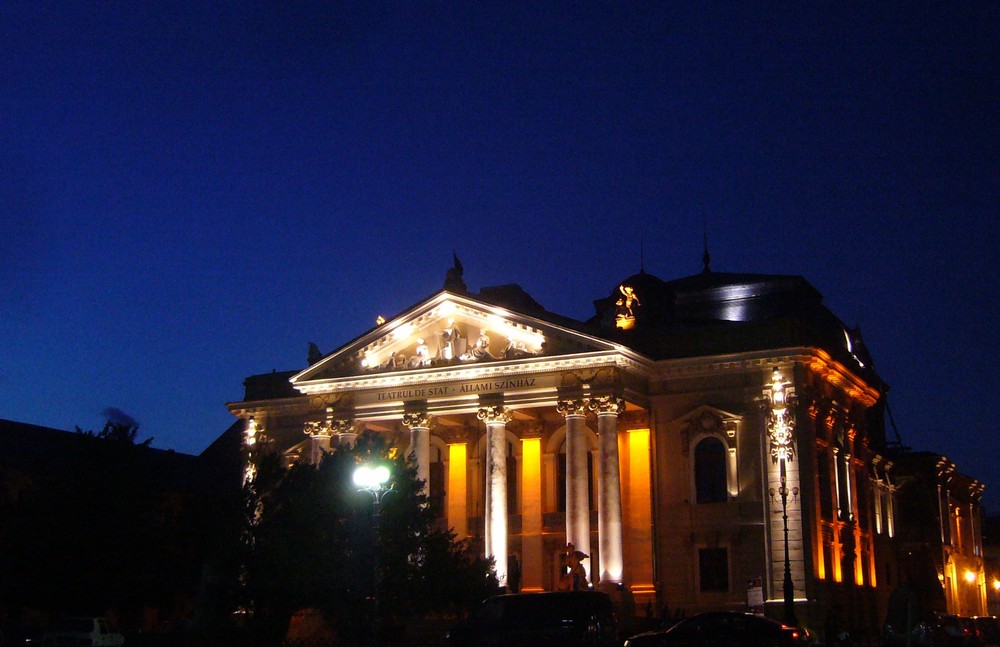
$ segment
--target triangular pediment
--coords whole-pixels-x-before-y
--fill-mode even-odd
[[[501,362],[524,361],[623,349],[619,345],[540,318],[521,314],[471,297],[444,291],[375,328],[290,379],[297,386],[321,380],[375,376],[413,371],[431,371]]]

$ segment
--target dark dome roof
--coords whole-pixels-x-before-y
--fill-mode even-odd
[[[822,295],[802,276],[705,272],[667,282],[641,271],[615,285],[609,296],[594,301],[596,313],[587,323],[597,334],[621,343],[655,359],[717,354],[797,346],[821,347],[843,361],[872,366],[856,331],[851,331],[822,303]],[[620,329],[615,322],[621,308],[622,286],[631,287],[634,294],[633,312],[635,320],[632,329]]]

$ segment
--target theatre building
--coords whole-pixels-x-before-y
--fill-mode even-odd
[[[516,285],[467,289],[457,261],[441,291],[382,322],[332,353],[313,356],[301,370],[248,377],[245,400],[228,405],[252,436],[265,435],[289,461],[317,462],[323,451],[352,442],[363,429],[382,433],[413,458],[439,520],[462,537],[475,537],[494,559],[500,581],[527,591],[555,590],[563,581],[566,544],[588,556],[582,561],[588,584],[633,598],[638,608],[690,613],[702,610],[760,608],[780,619],[791,602],[799,621],[820,628],[834,608],[874,626],[881,621],[894,570],[883,550],[893,525],[892,489],[881,454],[883,386],[859,337],[826,308],[819,293],[803,277],[713,273],[706,263],[703,272],[669,282],[643,272],[609,284],[589,321],[579,321],[549,312]]]

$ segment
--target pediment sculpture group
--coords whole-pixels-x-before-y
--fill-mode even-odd
[[[477,339],[471,343],[454,319],[449,319],[446,326],[436,334],[437,348],[433,352],[424,338],[418,338],[415,348],[409,354],[402,351],[393,351],[387,361],[378,366],[378,370],[421,368],[471,362],[515,359],[536,355],[527,349],[524,343],[509,337],[503,350],[496,354],[490,351],[491,341],[487,329],[482,329]]]

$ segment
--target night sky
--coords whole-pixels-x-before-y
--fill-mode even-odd
[[[667,281],[699,272],[706,233],[715,271],[804,275],[848,326],[860,325],[879,374],[890,384],[889,403],[905,445],[943,453],[987,484],[986,505],[1000,510],[996,418],[1000,159],[1000,6],[997,2],[885,3],[512,3],[500,8],[428,2],[95,2],[8,0],[0,4],[0,417],[60,428],[100,429],[109,407],[135,419],[154,446],[197,454],[234,421],[224,403],[241,399],[246,375],[305,367],[308,341],[328,352],[440,289],[455,250],[470,288],[517,282],[549,310],[585,320],[593,303],[641,267]]]

